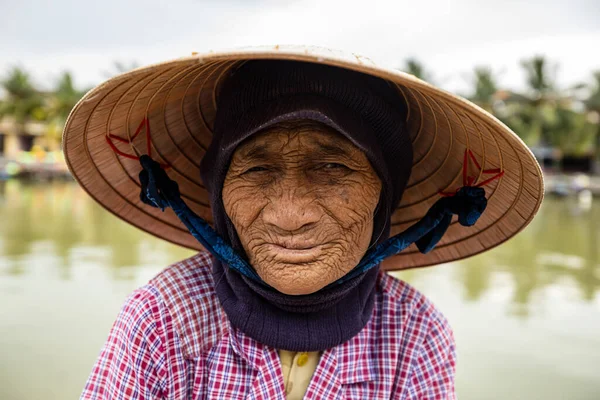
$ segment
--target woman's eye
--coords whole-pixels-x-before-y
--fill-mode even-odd
[[[262,166],[255,166],[245,171],[244,173],[261,172],[268,171],[268,169],[266,167]]]
[[[340,170],[342,169],[346,170],[349,168],[345,166],[345,165],[337,163],[327,163],[322,165],[322,168],[326,170]]]

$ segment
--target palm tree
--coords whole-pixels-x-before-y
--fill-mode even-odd
[[[54,90],[49,95],[46,102],[47,118],[47,126],[45,130],[45,135],[47,147],[52,148],[56,148],[61,139],[63,127],[70,112],[76,104],[83,96],[86,92],[77,89],[74,84],[71,73],[64,71],[58,80]]]
[[[593,83],[590,87],[590,95],[583,101],[588,112],[588,121],[596,126],[595,133],[595,147],[596,157],[600,164],[600,71],[593,72]]]
[[[13,67],[6,77],[0,81],[1,87],[5,93],[4,98],[0,103],[0,118],[11,117],[14,121],[19,132],[17,133],[24,133],[26,123],[33,120],[43,120],[45,116],[43,109],[43,99],[41,94],[35,88],[28,73],[23,69],[19,67]]]
[[[532,95],[532,100],[539,103],[548,101],[556,97],[555,92],[556,85],[553,82],[555,78],[557,66],[556,65],[552,65],[542,56],[534,56],[533,58],[521,61],[521,64],[526,73],[526,81],[528,85],[528,88]]]
[[[66,121],[69,114],[72,109],[83,96],[85,92],[77,89],[74,85],[72,76],[70,72],[63,72],[57,83],[56,87],[53,91],[49,100],[49,114],[51,118],[57,118],[62,122]]]
[[[496,95],[498,92],[498,88],[495,77],[490,67],[475,67],[474,74],[472,81],[474,88],[472,95],[468,96],[469,99],[487,111],[492,113],[494,110],[494,104],[496,101]]]
[[[536,147],[541,141],[541,136],[542,128],[541,119],[537,117],[537,110],[530,106],[530,105],[523,102],[514,100],[514,96],[509,95],[506,100],[506,106],[500,119],[508,126],[530,147]]]
[[[529,122],[530,134],[534,136],[544,144],[551,144],[552,141],[556,142],[556,138],[557,134],[550,132],[555,114],[556,103],[557,97],[554,90],[553,74],[550,70],[555,68],[550,65],[543,56],[534,56],[533,58],[521,61],[521,66],[525,69],[527,88],[527,93],[523,95],[524,103],[521,107],[520,114],[520,118]]]
[[[508,97],[507,102],[509,111],[503,120],[529,145],[534,146],[541,144],[560,149],[563,155],[569,155],[580,156],[588,153],[593,144],[594,133],[584,115],[575,111],[571,97],[560,95],[555,84],[556,65],[551,64],[542,56],[536,56],[521,63],[525,71],[527,89],[524,94],[515,93]]]
[[[402,70],[422,80],[431,82],[431,74],[426,70],[424,66],[421,62],[414,58],[410,58],[405,61],[405,66]]]
[[[551,146],[559,148],[564,155],[579,156],[589,155],[595,146],[596,129],[588,120],[586,114],[575,111],[571,109],[559,106],[552,110],[553,116],[547,119],[550,123],[547,128],[547,135],[546,139]]]
[[[588,98],[584,102],[588,110],[596,112],[600,114],[600,70],[593,73],[593,77],[594,81],[590,88],[590,94]]]

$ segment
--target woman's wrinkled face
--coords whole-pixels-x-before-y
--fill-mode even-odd
[[[381,191],[381,182],[364,153],[346,138],[326,126],[308,121],[296,121],[291,123],[281,124],[253,136],[238,147],[232,158],[222,191],[225,210],[235,228],[251,264],[266,283],[285,294],[298,295],[313,293],[342,277],[356,266],[368,248],[373,230],[373,219]]]

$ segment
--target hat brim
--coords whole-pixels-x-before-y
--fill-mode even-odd
[[[117,76],[91,90],[75,107],[67,120],[63,137],[64,153],[71,172],[80,185],[102,206],[123,220],[151,234],[182,246],[199,250],[203,249],[171,210],[161,211],[140,202],[139,162],[115,152],[108,139],[124,154],[146,153],[150,149],[153,159],[170,166],[166,173],[179,184],[182,197],[197,214],[208,221],[212,220],[208,194],[200,179],[199,164],[211,140],[219,87],[230,70],[251,59],[273,59],[305,61],[345,68],[382,78],[395,87],[410,106],[407,121],[414,157],[412,173],[401,202],[392,217],[392,234],[402,231],[423,217],[442,192],[453,191],[463,185],[463,168],[465,149],[472,152],[480,166],[469,163],[468,173],[480,182],[488,178],[482,172],[487,169],[500,169],[504,175],[485,186],[488,202],[488,208],[475,226],[466,228],[454,221],[436,248],[428,254],[421,254],[414,245],[384,262],[384,269],[394,270],[427,266],[469,257],[501,244],[522,230],[533,218],[543,199],[543,176],[537,161],[523,142],[508,128],[490,114],[469,102],[397,70],[378,67],[365,57],[347,56],[323,49],[276,46],[193,56],[142,68]],[[151,132],[149,145],[142,133],[128,143],[145,117]]]

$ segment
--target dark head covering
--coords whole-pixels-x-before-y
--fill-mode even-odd
[[[390,217],[399,202],[410,175],[412,163],[412,145],[405,131],[406,107],[397,90],[382,79],[343,69],[322,65],[291,61],[257,60],[244,63],[227,77],[218,97],[213,139],[201,164],[201,178],[210,194],[215,229],[234,249],[243,254],[243,249],[232,222],[225,212],[222,199],[222,188],[232,155],[239,144],[252,135],[279,122],[302,119],[314,120],[329,126],[339,132],[364,151],[382,182],[382,192],[374,218],[374,227],[371,244],[377,244],[388,238],[390,230]],[[378,268],[373,268],[340,284],[329,286],[313,294],[300,296],[285,295],[241,275],[215,260],[214,275],[216,292],[227,315],[234,326],[262,343],[278,348],[297,351],[316,351],[335,346],[351,338],[365,326],[372,312],[374,291]]]
[[[254,134],[280,122],[299,119],[313,120],[329,126],[344,135],[365,153],[382,182],[382,193],[374,225],[374,241],[380,242],[389,236],[391,214],[399,202],[410,175],[412,163],[412,147],[409,136],[404,133],[407,109],[404,101],[399,101],[400,94],[384,80],[360,73],[323,65],[292,61],[268,60],[248,61],[233,72],[219,93],[213,139],[201,164],[201,177],[210,195],[215,227],[218,233],[231,240],[231,246],[244,253],[233,225],[225,213],[221,196],[221,191],[232,155],[239,144]]]

